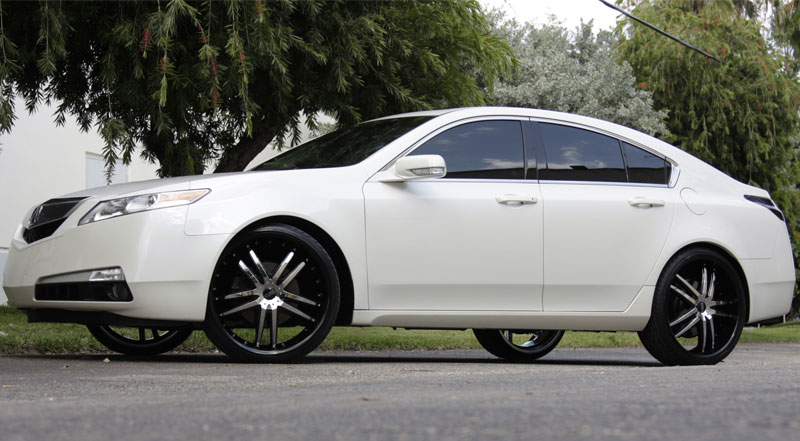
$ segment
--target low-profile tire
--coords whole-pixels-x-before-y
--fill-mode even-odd
[[[300,229],[288,225],[274,224],[244,232],[232,241],[223,252],[214,270],[210,286],[205,323],[205,331],[208,337],[218,348],[236,361],[245,362],[291,362],[303,357],[320,345],[331,329],[339,309],[340,291],[336,269],[328,253],[315,239]]]
[[[663,270],[655,289],[651,316],[645,329],[639,333],[640,340],[650,354],[665,365],[689,365],[716,364],[728,356],[737,344],[746,320],[747,302],[744,282],[729,257],[712,248],[698,247],[682,251],[670,260]]]
[[[496,356],[510,361],[523,362],[536,360],[544,356],[554,349],[564,335],[564,330],[508,330],[474,329],[473,333],[481,345],[489,352]]]
[[[92,325],[87,327],[92,335],[109,350],[128,355],[137,356],[148,356],[161,354],[173,350],[186,340],[194,332],[192,328],[161,330],[154,328],[140,328],[116,327],[105,325]]]

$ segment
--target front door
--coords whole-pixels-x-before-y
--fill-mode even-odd
[[[543,223],[538,182],[525,179],[526,168],[521,121],[504,119],[467,122],[447,128],[424,142],[409,154],[438,154],[444,157],[447,167],[447,177],[440,179],[427,179],[398,183],[367,182],[364,187],[370,309],[479,311],[541,310],[542,278]]]

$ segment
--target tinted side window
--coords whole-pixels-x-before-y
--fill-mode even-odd
[[[624,142],[622,142],[623,150],[627,166],[629,182],[640,183],[667,184],[669,178],[668,174],[670,169],[665,160],[646,151]]]
[[[445,159],[447,170],[446,178],[501,179],[524,179],[524,162],[522,129],[520,121],[498,121],[492,120],[463,124],[439,134],[427,141],[409,155],[438,154]]]
[[[538,126],[541,132],[547,163],[545,169],[540,169],[539,178],[545,180],[595,181],[627,182],[625,167],[618,140],[598,133],[572,127],[553,124],[540,123]]]

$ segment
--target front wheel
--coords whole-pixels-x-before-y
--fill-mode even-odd
[[[113,327],[106,325],[86,326],[91,334],[102,344],[110,350],[127,355],[140,356],[156,355],[173,350],[187,339],[193,332],[192,328],[163,330],[152,328]]]
[[[326,250],[311,236],[296,227],[280,224],[275,224],[245,232],[235,239],[223,252],[215,268],[210,287],[205,324],[206,334],[217,347],[235,360],[245,362],[288,362],[303,357],[317,347],[329,333],[339,308],[340,291],[336,269]]]
[[[512,361],[532,361],[542,357],[554,349],[564,335],[564,330],[498,330],[474,329],[473,332],[480,344],[489,352],[498,357]]]
[[[639,333],[640,340],[651,355],[666,365],[683,365],[716,364],[728,356],[738,342],[746,317],[746,297],[744,283],[735,268],[726,256],[715,250],[707,248],[692,248],[679,253],[666,265],[656,287],[650,319],[645,329]]]

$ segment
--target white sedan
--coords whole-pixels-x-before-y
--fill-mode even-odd
[[[744,324],[782,315],[789,310],[796,278],[785,219],[766,191],[739,182],[677,148],[629,128],[581,116],[527,109],[487,107],[422,112],[385,117],[345,128],[291,149],[248,172],[174,178],[92,189],[52,199],[30,210],[14,235],[3,281],[11,304],[25,312],[31,321],[84,323],[109,349],[130,354],[155,354],[173,349],[195,329],[204,329],[213,344],[238,361],[283,362],[298,359],[319,346],[333,325],[473,330],[480,343],[493,354],[511,360],[533,360],[553,350],[565,330],[638,331],[645,348],[664,364],[716,364],[735,347]]]

